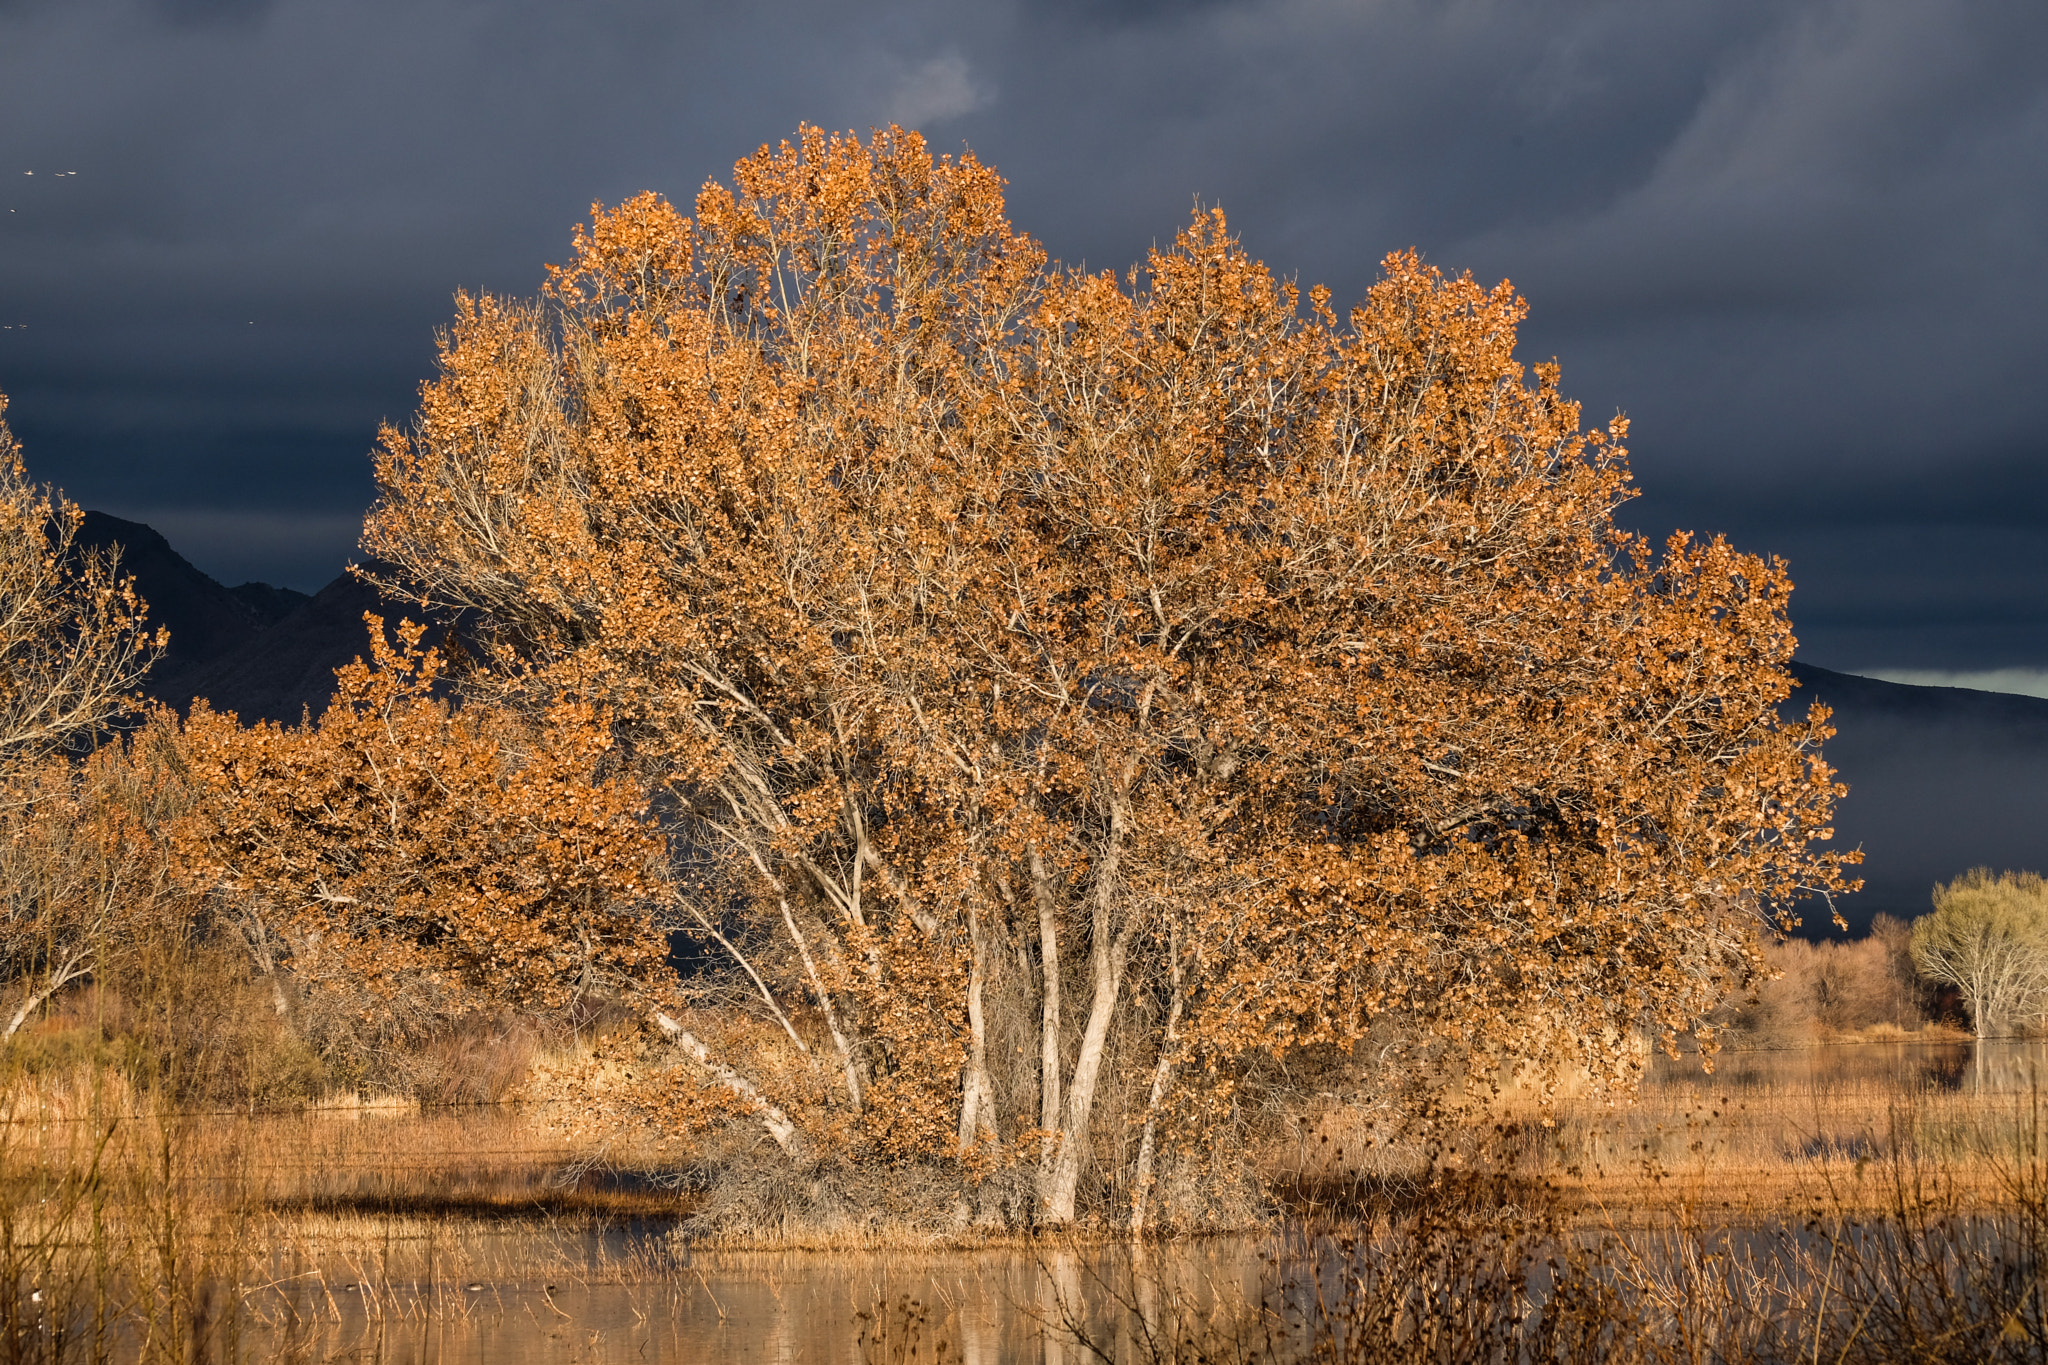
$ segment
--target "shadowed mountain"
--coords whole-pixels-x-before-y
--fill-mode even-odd
[[[1836,733],[1823,752],[1851,793],[1837,807],[1836,846],[1863,849],[1865,891],[1839,902],[1844,918],[1859,932],[1880,911],[1906,918],[1927,912],[1931,886],[1977,865],[2048,872],[2048,699],[1961,689],[1912,686],[1867,679],[1796,662],[1792,668],[1801,683],[1786,709],[1799,712],[1813,699],[1831,706]],[[1805,933],[1828,933],[1825,905],[1805,911]]]
[[[334,670],[369,652],[369,636],[362,618],[369,611],[394,620],[400,613],[384,604],[374,588],[344,573],[273,625],[202,666],[179,677],[175,692],[161,698],[185,711],[195,698],[205,698],[215,711],[235,713],[244,723],[267,720],[296,725],[308,711],[316,719],[334,694]]]
[[[171,635],[169,649],[150,674],[146,691],[167,701],[195,671],[249,643],[308,599],[304,593],[255,582],[228,589],[185,560],[152,527],[90,510],[85,513],[74,543],[87,549],[119,548],[122,572],[134,576],[137,590],[147,604],[150,627],[167,626]]]
[[[232,594],[256,611],[266,626],[276,624],[301,605],[311,600],[308,594],[293,589],[275,586],[259,582],[249,582],[229,590]]]
[[[333,694],[335,668],[368,651],[363,612],[379,609],[376,591],[346,573],[314,595],[254,582],[228,589],[185,560],[151,526],[87,511],[76,540],[88,548],[120,547],[121,565],[148,606],[148,623],[171,631],[170,647],[145,681],[145,694],[185,712],[195,698],[205,697],[216,710],[234,712],[245,722],[264,719],[296,724],[308,707],[317,716]]]

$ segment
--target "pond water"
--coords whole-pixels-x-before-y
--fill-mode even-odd
[[[970,1365],[1078,1365],[1100,1358],[1074,1338],[1076,1328],[1115,1359],[1131,1359],[1131,1334],[1165,1313],[1181,1321],[1228,1318],[1258,1296],[1266,1240],[1236,1238],[1141,1252],[1137,1266],[1122,1248],[1082,1253],[1052,1251],[730,1254],[690,1258],[677,1279],[662,1285],[490,1284],[425,1290],[420,1285],[366,1286],[377,1300],[373,1312],[358,1288],[298,1304],[305,1327],[264,1330],[251,1358],[378,1361],[398,1365],[474,1361],[505,1365],[678,1361],[723,1365],[759,1362],[816,1362],[820,1365],[921,1365],[942,1360]],[[1074,1305],[1086,1303],[1087,1321],[1077,1321]]]
[[[1674,1059],[1656,1053],[1644,1079],[1648,1090],[1709,1086],[1718,1090],[1775,1090],[1783,1092],[1865,1090],[1878,1094],[1910,1094],[1927,1090],[2021,1096],[2048,1083],[2048,1041],[1994,1040],[1981,1043],[1958,1041],[1843,1044],[1777,1051],[1722,1052],[1710,1078],[1702,1073],[1698,1056],[1686,1054]]]
[[[327,1282],[317,1293],[278,1294],[260,1313],[271,1325],[246,1332],[241,1358],[389,1362],[394,1365],[471,1361],[518,1365],[663,1361],[888,1365],[1079,1365],[1100,1359],[1143,1360],[1131,1337],[1165,1317],[1226,1322],[1257,1301],[1279,1242],[1269,1238],[1219,1239],[1152,1250],[770,1253],[693,1252],[652,1222],[640,1231],[593,1238],[550,1277],[441,1285]],[[1931,1092],[2027,1095],[2048,1072],[2048,1043],[1905,1042],[1721,1055],[1711,1077],[1701,1074],[1697,1057],[1658,1058],[1648,1070],[1646,1100],[1690,1089],[1859,1098]],[[667,1282],[606,1283],[602,1269],[637,1257],[669,1262]],[[1077,1325],[1101,1347],[1101,1355],[1075,1342],[1066,1330]],[[1088,1321],[1075,1324],[1073,1304],[1090,1304]],[[600,1273],[576,1273],[578,1255]]]

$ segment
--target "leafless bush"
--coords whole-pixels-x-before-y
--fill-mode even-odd
[[[121,999],[112,1016],[119,1021],[110,1035],[121,1042],[131,1078],[148,1090],[186,1101],[261,1110],[303,1104],[327,1090],[332,1079],[320,1055],[273,1007],[268,985],[252,976],[240,955],[222,946],[164,934],[145,942],[129,955],[108,983]]]
[[[776,1149],[766,1149],[758,1132],[735,1125],[722,1140],[707,1144],[709,1159],[693,1166],[692,1175],[702,1182],[696,1208],[677,1230],[685,1241],[740,1241],[752,1244],[806,1246],[858,1245],[957,1233],[968,1228],[975,1213],[957,1168],[936,1162],[877,1163],[835,1159],[794,1174]]]

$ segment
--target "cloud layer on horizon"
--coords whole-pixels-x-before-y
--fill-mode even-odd
[[[1978,671],[1916,670],[1908,669],[1874,672],[1863,675],[1874,679],[1916,686],[1952,688],[2027,696],[2048,699],[2048,670],[2010,668]]]
[[[1276,269],[1357,297],[1387,250],[1415,244],[1440,266],[1514,280],[1532,302],[1524,353],[1557,358],[1592,418],[1628,410],[1641,498],[1623,519],[1653,535],[1686,525],[1791,560],[1803,654],[1834,669],[1975,669],[2048,667],[2048,237],[2047,9],[2029,0],[1732,0],[1656,6],[1480,0],[1445,6],[1305,0],[1194,3],[796,4],[769,15],[632,0],[581,7],[381,0],[345,7],[272,0],[0,0],[0,210],[0,325],[0,381],[33,469],[88,504],[156,523],[210,573],[318,587],[350,549],[345,528],[371,495],[365,454],[379,419],[405,419],[456,287],[529,294],[589,204],[652,188],[687,204],[702,181],[803,120],[840,128],[909,119],[944,149],[968,145],[1009,177],[1013,218],[1063,260],[1123,268],[1180,227],[1195,199],[1224,205],[1252,250]]]

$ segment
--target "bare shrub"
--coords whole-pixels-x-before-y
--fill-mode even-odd
[[[691,1241],[803,1246],[853,1245],[936,1237],[962,1231],[971,1224],[974,1209],[963,1197],[958,1170],[938,1161],[907,1161],[895,1164],[833,1160],[792,1175],[785,1158],[754,1129],[735,1123],[723,1139],[706,1143],[706,1161],[683,1174],[698,1194],[696,1208],[678,1227],[679,1237]]]
[[[253,1109],[290,1107],[316,1099],[333,1080],[319,1053],[273,1008],[269,986],[251,974],[245,959],[226,946],[162,936],[140,945],[113,983],[123,997],[117,1039],[124,1039],[128,1071],[139,1084],[183,1102],[204,1102]]]
[[[1885,957],[1889,1012],[1894,1023],[1903,1030],[1937,1018],[1935,984],[1922,978],[1913,955],[1910,923],[1891,915],[1879,913],[1872,921],[1870,937],[1882,946]]]
[[[0,975],[11,1006],[0,1014],[0,1037],[11,1037],[52,997],[113,968],[142,941],[178,930],[194,904],[173,885],[161,831],[189,801],[177,761],[174,732],[154,717],[141,731],[112,739],[84,759],[57,753],[0,770]]]
[[[1088,1359],[1119,1362],[1312,1362],[1322,1365],[1476,1362],[1794,1362],[2039,1362],[2048,1348],[2048,1164],[2039,1100],[1938,1159],[1913,1140],[1915,1115],[1901,1112],[1851,1179],[1830,1177],[1808,1195],[1807,1212],[1748,1227],[1705,1223],[1693,1205],[1662,1226],[1587,1228],[1542,1187],[1467,1179],[1434,1180],[1404,1198],[1359,1207],[1354,1221],[1334,1235],[1284,1239],[1267,1258],[1261,1284],[1235,1299],[1195,1292],[1137,1256],[1061,1282],[1049,1324]]]
[[[1826,942],[1814,945],[1807,969],[1808,988],[1817,1020],[1826,1033],[1848,1033],[1892,1020],[1895,1002],[1886,945],[1872,937],[1848,942]]]

